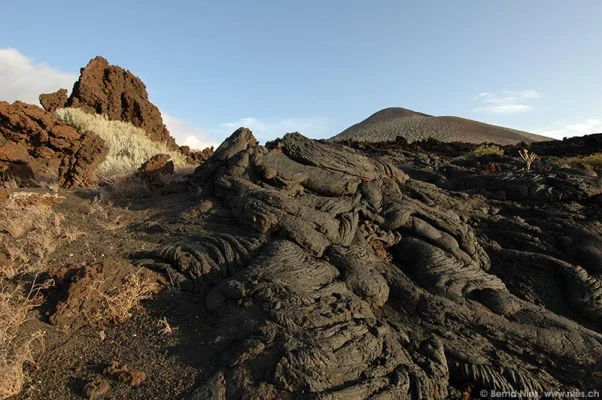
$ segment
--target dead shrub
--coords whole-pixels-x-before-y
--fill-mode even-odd
[[[376,239],[372,239],[369,243],[374,250],[378,257],[382,259],[383,261],[392,262],[393,259],[391,254],[390,254],[382,241]]]
[[[532,163],[538,159],[538,155],[529,152],[528,149],[523,149],[518,152],[521,158],[525,163],[525,167],[527,171],[531,170]]]
[[[102,196],[105,201],[121,201],[134,199],[142,197],[147,197],[151,195],[151,185],[136,175],[116,175],[111,177],[104,177],[102,183]]]
[[[34,363],[34,352],[36,347],[43,344],[43,333],[38,331],[24,337],[19,332],[20,328],[24,323],[30,310],[39,304],[39,287],[31,291],[27,296],[23,295],[21,287],[15,287],[11,289],[9,284],[4,280],[0,280],[0,399],[5,399],[15,395],[21,391],[26,377],[23,370],[24,363]]]
[[[0,276],[9,278],[24,273],[38,273],[44,270],[46,258],[55,251],[62,241],[66,241],[66,229],[69,229],[68,236],[73,237],[73,228],[67,228],[63,225],[64,219],[63,215],[55,212],[47,202],[48,198],[31,195],[12,198],[0,208],[0,250],[9,258],[0,264]]]
[[[162,317],[164,318],[159,319],[157,323],[157,325],[161,328],[160,333],[169,335],[173,333],[177,328],[172,328],[168,321],[166,317]]]
[[[138,272],[128,275],[120,286],[107,291],[99,290],[104,281],[95,281],[90,289],[90,294],[98,295],[101,299],[104,307],[97,309],[94,315],[88,316],[92,324],[101,324],[106,321],[110,321],[116,324],[122,323],[131,317],[131,311],[141,307],[141,301],[151,298],[153,294],[157,293],[160,288],[159,284],[147,277]]]
[[[481,171],[481,173],[486,174],[494,174],[499,172],[502,170],[501,166],[497,163],[493,162],[489,162]]]
[[[75,226],[70,226],[65,229],[62,237],[67,243],[71,243],[78,239],[81,236],[86,235],[86,233],[82,231],[78,228]]]

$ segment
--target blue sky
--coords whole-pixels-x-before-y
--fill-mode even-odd
[[[558,137],[602,131],[602,0],[558,1],[553,0],[455,1],[288,1],[280,0],[232,1],[150,1],[109,0],[101,1],[3,1],[0,29],[0,99],[11,101],[18,97],[28,100],[39,92],[71,87],[81,67],[97,54],[135,73],[146,83],[152,101],[159,106],[178,141],[219,142],[240,125],[249,125],[263,142],[295,129],[310,137],[329,137],[385,107],[398,106],[435,115],[454,115]]]

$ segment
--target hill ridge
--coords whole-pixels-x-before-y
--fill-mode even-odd
[[[554,139],[523,131],[455,116],[434,116],[399,107],[389,107],[376,112],[362,121],[351,126],[329,140],[336,141],[351,140],[367,142],[377,142],[392,141],[398,136],[404,137],[408,142],[412,142],[432,138],[445,142],[452,142],[456,141],[474,143],[494,142],[502,145],[519,143],[523,141],[529,143]]]

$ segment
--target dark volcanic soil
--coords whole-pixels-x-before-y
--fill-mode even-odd
[[[472,145],[426,143],[353,144],[349,147],[306,139],[296,133],[259,147],[249,130],[239,130],[184,184],[165,187],[125,201],[94,200],[98,191],[60,192],[66,198],[55,208],[87,234],[58,248],[49,262],[50,269],[76,263],[90,265],[105,259],[129,261],[161,274],[169,284],[123,324],[87,325],[75,331],[62,332],[47,322],[63,292],[58,288],[46,291],[46,300],[25,328],[46,330],[46,350],[39,355],[37,367],[27,370],[31,380],[18,398],[81,398],[85,385],[106,381],[104,398],[161,399],[385,399],[478,398],[481,390],[515,391],[590,390],[602,388],[602,178],[599,170],[563,168],[554,163],[555,144],[541,144],[542,159],[528,173],[512,147],[503,156],[467,157]],[[114,361],[146,376],[138,386],[131,386],[104,371]],[[585,142],[553,142],[580,155]],[[597,151],[598,137],[587,140],[590,151]],[[167,320],[173,332],[166,332],[162,320]]]
[[[120,325],[108,323],[97,326],[88,325],[75,330],[62,331],[49,323],[49,317],[54,311],[54,306],[61,296],[59,288],[46,291],[47,300],[35,313],[25,327],[26,331],[45,330],[45,350],[37,359],[36,368],[28,371],[31,378],[19,398],[48,399],[80,399],[85,384],[100,377],[112,386],[105,398],[152,399],[177,398],[188,391],[203,374],[202,369],[207,363],[208,353],[202,344],[212,339],[210,323],[208,325],[201,294],[185,294],[175,289],[165,289],[158,295],[144,303],[144,309],[135,311],[133,318]],[[66,223],[77,226],[83,234],[71,244],[60,246],[48,261],[49,270],[69,264],[78,266],[89,265],[109,259],[127,261],[132,253],[155,247],[175,236],[161,233],[162,221],[172,219],[194,203],[186,190],[181,193],[149,198],[140,197],[134,203],[127,201],[113,206],[109,201],[94,201],[99,192],[82,190],[77,192],[61,191],[62,200],[54,211],[66,215]],[[147,376],[137,388],[105,376],[102,371],[113,361],[126,364],[132,369],[144,372]],[[166,319],[172,330],[171,334],[166,332],[161,319]]]

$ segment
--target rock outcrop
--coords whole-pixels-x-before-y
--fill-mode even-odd
[[[177,146],[163,122],[159,109],[149,101],[146,87],[143,82],[129,71],[118,66],[110,65],[106,59],[99,56],[90,61],[87,66],[81,69],[80,77],[74,86],[66,106],[80,108],[89,113],[105,114],[111,120],[117,120],[131,123],[135,126],[145,130],[150,138],[154,141],[165,143],[172,150],[176,150]]]
[[[170,175],[174,173],[174,163],[170,160],[171,156],[167,154],[157,154],[144,163],[138,170],[138,174],[143,180],[151,182],[155,181],[162,175]]]
[[[117,309],[107,312],[107,298],[111,296],[117,296],[121,290],[129,284],[131,277],[137,276],[141,279],[155,284],[157,292],[163,280],[155,274],[148,271],[139,271],[127,263],[112,258],[86,266],[74,265],[67,265],[61,268],[49,270],[50,275],[56,280],[56,285],[59,290],[59,301],[54,312],[50,317],[50,323],[63,330],[76,330],[87,324],[100,324],[123,321],[117,320],[120,316]]]
[[[206,308],[213,313],[214,340],[206,345],[214,356],[211,372],[189,399],[214,398],[351,399],[433,399],[478,397],[481,390],[528,392],[591,390],[602,388],[602,325],[602,208],[591,200],[602,194],[602,185],[598,177],[585,178],[566,171],[548,177],[536,172],[495,172],[474,181],[464,178],[472,172],[441,157],[384,146],[359,151],[339,144],[311,140],[294,133],[260,147],[250,131],[242,128],[225,141],[195,173],[190,183],[202,199],[202,216],[171,228],[180,240],[153,251],[139,252],[140,264],[167,273],[173,285],[202,292]],[[497,201],[489,196],[498,187],[513,201]],[[478,185],[489,193],[472,193]]]
[[[208,147],[202,150],[191,150],[189,146],[180,146],[179,150],[186,158],[188,164],[197,165],[204,163],[214,152],[214,147]]]
[[[14,178],[25,184],[29,181],[45,178],[57,180],[62,187],[73,188],[90,183],[96,168],[105,158],[108,152],[103,140],[91,131],[81,134],[74,128],[57,120],[55,116],[39,107],[17,101],[11,105],[6,102],[0,102],[0,173],[6,178]]]
[[[61,89],[56,92],[45,94],[40,94],[39,99],[40,103],[45,110],[53,114],[57,109],[65,107],[67,103],[68,98],[66,89]]]

